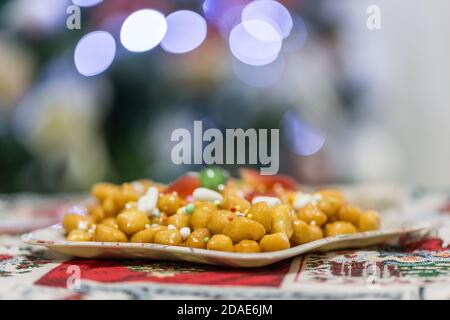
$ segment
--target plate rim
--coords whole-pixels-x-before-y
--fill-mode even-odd
[[[383,236],[393,236],[419,232],[430,228],[429,223],[416,224],[418,225],[363,232],[352,234],[339,235],[334,237],[326,237],[318,240],[279,251],[255,253],[242,253],[218,251],[178,246],[165,245],[150,243],[110,242],[98,242],[92,241],[86,242],[82,242],[54,240],[46,240],[38,239],[32,235],[41,232],[51,230],[55,232],[62,230],[60,223],[48,227],[34,230],[21,235],[21,241],[29,245],[43,246],[50,249],[63,247],[76,248],[99,248],[112,249],[116,248],[127,249],[141,249],[183,254],[213,258],[230,259],[236,259],[242,261],[249,261],[261,259],[285,259],[299,255],[305,252],[313,250],[329,244],[344,241],[367,239]]]

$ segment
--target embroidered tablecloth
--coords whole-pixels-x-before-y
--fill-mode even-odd
[[[82,260],[58,255],[44,248],[25,245],[20,240],[20,233],[39,227],[49,225],[59,220],[66,207],[80,198],[69,196],[45,197],[30,195],[0,196],[0,299],[309,299],[450,299],[450,193],[410,190],[404,192],[400,204],[383,212],[383,218],[411,223],[427,221],[432,225],[431,231],[413,238],[403,239],[401,243],[357,250],[347,250],[325,253],[312,253],[266,267],[254,269],[234,269],[185,263],[142,260]],[[74,270],[79,270],[80,281],[73,285]]]

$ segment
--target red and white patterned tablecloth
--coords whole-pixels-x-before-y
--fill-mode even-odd
[[[26,195],[0,197],[0,299],[329,299],[450,299],[450,194],[422,191],[408,191],[402,207],[391,211],[401,211],[401,219],[405,219],[410,223],[427,221],[435,226],[433,230],[419,237],[407,240],[401,244],[357,250],[347,250],[325,253],[312,253],[266,267],[255,269],[233,269],[184,263],[143,260],[83,260],[57,255],[44,248],[29,246],[21,243],[18,233],[59,220],[66,204],[73,202],[76,197],[63,197],[49,198]],[[73,288],[68,284],[74,266],[79,268],[81,279],[80,286]]]

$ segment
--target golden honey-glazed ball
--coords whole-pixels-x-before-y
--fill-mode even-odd
[[[235,213],[232,212],[227,210],[219,210],[212,212],[207,226],[211,233],[212,234],[222,234],[226,226],[231,223],[235,216]]]
[[[250,202],[243,198],[234,195],[230,195],[226,197],[225,197],[222,202],[221,204],[221,208],[226,210],[230,210],[234,212],[246,212],[250,207]]]
[[[209,240],[207,244],[207,249],[212,250],[220,251],[233,252],[234,250],[233,243],[230,237],[227,236],[222,234],[217,234],[212,237]]]
[[[149,218],[151,222],[151,224],[156,224],[165,225],[167,224],[167,220],[168,218],[167,214],[161,212],[156,215],[153,215]]]
[[[341,207],[346,203],[346,199],[343,193],[337,190],[333,190],[329,189],[330,190],[323,190],[319,191],[316,195],[318,195],[320,199],[318,202],[318,208],[327,215],[329,219],[336,216]]]
[[[193,231],[186,240],[185,242],[185,246],[193,248],[204,249],[208,248],[207,247],[207,243],[210,239],[211,235],[208,229],[206,228],[200,228]]]
[[[128,240],[126,235],[122,231],[105,225],[99,224],[100,225],[96,225],[94,236],[94,241],[103,242],[127,242]]]
[[[166,229],[156,233],[154,237],[154,243],[164,245],[168,245],[179,246],[181,245],[183,240],[181,235],[179,231],[176,229]]]
[[[167,230],[167,227],[162,225],[153,225],[149,227],[147,227],[143,230],[139,231],[132,236],[130,240],[130,242],[139,243],[153,243],[156,233],[157,233],[163,230]]]
[[[166,220],[167,225],[172,225],[176,227],[178,229],[180,229],[184,227],[189,227],[190,223],[190,216],[186,214],[182,213],[178,213],[176,214],[171,216],[167,218],[167,222]]]
[[[351,205],[345,205],[340,208],[337,217],[340,220],[350,222],[356,226],[359,224],[360,214],[361,216],[362,211],[358,207]]]
[[[100,224],[106,225],[113,228],[118,229],[119,229],[119,226],[117,222],[117,219],[113,217],[108,217],[110,218],[106,218],[101,221]]]
[[[359,231],[357,229],[352,223],[344,221],[337,221],[335,222],[326,224],[325,227],[325,233],[327,237],[331,237],[344,234],[351,234],[356,233]]]
[[[117,200],[117,198],[110,196],[112,197],[106,197],[102,202],[102,206],[104,213],[106,217],[114,217],[121,211],[123,207],[122,206]]]
[[[143,192],[141,191],[136,190],[132,183],[123,183],[121,186],[121,197],[124,203],[133,202],[137,202],[139,198],[143,195]]]
[[[258,243],[258,242],[251,240],[243,240],[238,243],[239,244],[234,245],[234,250],[235,252],[244,253],[257,253],[261,252],[261,249]]]
[[[92,240],[92,235],[88,232],[84,230],[73,230],[68,234],[67,239],[68,241],[83,242]]]
[[[134,209],[127,209],[120,213],[117,217],[117,223],[119,227],[125,234],[130,235],[142,230],[147,226],[145,225],[150,225],[150,221],[145,213]]]
[[[120,187],[114,184],[110,183],[96,183],[91,189],[91,194],[100,201],[102,201],[108,197],[115,197],[119,192],[120,194]]]
[[[264,228],[266,233],[270,233],[272,225],[272,210],[267,203],[263,202],[259,202],[255,204],[254,204],[250,207],[248,211],[247,216],[263,225]]]
[[[373,210],[369,210],[361,214],[358,222],[359,230],[363,232],[366,231],[371,231],[376,230],[380,228],[380,218],[379,213]]]
[[[195,208],[193,214],[192,214],[190,222],[194,230],[196,229],[203,228],[207,227],[209,219],[212,213],[213,212],[217,210],[217,206],[214,204],[210,202],[200,202],[200,201],[195,203]]]
[[[65,229],[66,233],[69,233],[74,230],[88,230],[95,222],[93,217],[85,215],[69,214],[65,214],[63,220],[63,228]]]
[[[323,234],[322,230],[319,226],[315,225],[309,225],[304,221],[298,220],[293,222],[294,233],[291,240],[295,245],[300,245],[321,239],[323,238]]]
[[[291,214],[291,207],[285,204],[281,204],[273,207],[272,214],[272,222],[271,233],[278,233],[282,232],[287,235],[288,239],[292,236],[293,232]]]
[[[149,227],[155,231],[155,234],[160,231],[165,230],[169,229],[168,228],[167,226],[163,225],[154,224]]]
[[[290,248],[290,242],[288,237],[285,232],[280,232],[278,233],[271,234],[269,235],[265,235],[261,240],[259,244],[260,245],[261,251],[266,252],[277,251],[286,249]]]
[[[307,204],[306,206],[302,208],[297,211],[297,217],[308,224],[315,224],[319,226],[319,227],[323,225],[327,222],[327,215],[321,211],[318,207],[312,204]]]
[[[171,193],[169,194],[160,194],[157,205],[160,211],[165,213],[170,216],[171,215],[175,214],[179,208],[183,205],[183,201],[180,198],[176,193]]]
[[[93,218],[95,223],[97,223],[101,221],[105,218],[105,214],[103,209],[101,205],[97,204],[93,205],[88,208],[89,215]]]
[[[257,241],[261,239],[265,234],[265,230],[263,226],[258,222],[254,220],[243,217],[235,217],[230,223],[226,225],[222,233],[230,237],[235,244],[243,240],[253,240]]]
[[[156,233],[156,229],[154,228],[146,228],[146,229],[139,231],[132,236],[130,240],[130,242],[139,243],[151,243],[155,240],[154,239]],[[157,230],[160,231],[162,230]]]

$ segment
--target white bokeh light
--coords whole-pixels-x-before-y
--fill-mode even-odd
[[[267,22],[260,20],[248,20],[242,22],[233,29],[230,34],[229,43],[231,51],[235,57],[244,63],[255,66],[268,64],[274,61],[278,57],[282,44],[282,40],[277,30]]]
[[[296,51],[302,48],[305,44],[307,40],[308,36],[308,31],[305,23],[301,17],[294,15],[293,18],[294,24],[289,36],[284,40],[283,45],[282,51],[286,53],[291,53]]]
[[[75,50],[74,57],[75,65],[79,73],[85,76],[92,76],[97,75],[105,71],[112,63],[115,57],[116,51],[116,44],[114,38],[107,32],[101,31],[97,31],[85,35],[78,43]]]
[[[230,33],[233,28],[241,22],[241,17],[242,9],[252,0],[204,0],[202,8],[207,21],[215,26],[223,38],[228,39]]]
[[[325,132],[313,127],[302,120],[298,116],[293,110],[289,110],[283,115],[280,128],[283,133],[284,139],[291,151],[302,156],[311,156],[321,150],[325,143],[327,138],[327,136]]]
[[[179,54],[191,51],[198,47],[205,39],[207,34],[207,25],[205,19],[195,12],[187,10],[179,10],[166,17],[167,25],[167,32],[161,43],[163,49],[168,52]]]
[[[255,0],[246,5],[242,12],[242,21],[253,20],[261,20],[265,21],[271,25],[278,30],[283,39],[288,37],[290,33],[293,26],[293,21],[291,16],[288,10],[280,3],[276,1],[272,0]]]
[[[102,0],[72,0],[73,4],[82,7],[89,7],[94,6],[104,1]]]
[[[144,52],[150,50],[158,45],[164,37],[167,31],[167,23],[163,14],[155,10],[149,9],[144,9],[132,13],[124,22],[121,29],[120,37],[122,45],[128,50],[134,52]]]

